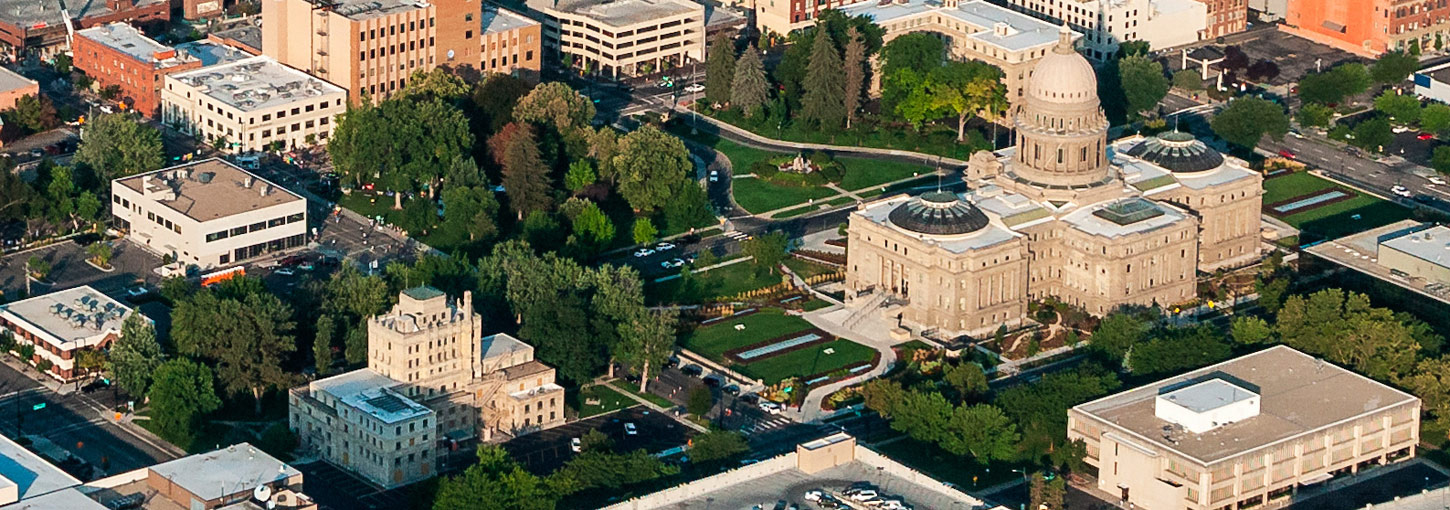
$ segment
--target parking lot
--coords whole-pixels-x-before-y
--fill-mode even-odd
[[[1220,49],[1229,45],[1237,45],[1249,58],[1250,64],[1263,60],[1273,61],[1279,68],[1279,75],[1268,82],[1277,86],[1296,82],[1308,73],[1314,72],[1318,69],[1328,69],[1341,62],[1366,60],[1350,53],[1274,29],[1262,29],[1242,34],[1226,44],[1211,44]],[[1175,52],[1164,56],[1171,70],[1180,70],[1182,62],[1181,56]]]
[[[124,289],[139,282],[156,283],[160,278],[150,270],[161,265],[161,258],[128,242],[118,240],[113,242],[112,271],[108,272],[96,268],[87,263],[85,249],[74,242],[68,241],[24,252],[0,256],[0,290],[7,296],[17,296],[26,289],[25,271],[28,260],[32,257],[38,257],[50,263],[53,268],[43,283],[31,282],[31,293],[36,295],[55,290],[70,288],[81,285],[90,285],[99,291],[118,299],[124,297]]]
[[[802,508],[822,508],[806,499],[807,491],[820,490],[838,495],[857,482],[868,482],[878,495],[886,499],[899,499],[908,507],[923,510],[949,510],[969,508],[960,500],[951,498],[907,480],[893,476],[874,466],[861,462],[852,462],[813,474],[807,474],[796,469],[789,469],[753,480],[749,483],[731,485],[690,500],[664,507],[673,510],[749,510],[758,506],[765,510],[774,509],[778,502],[784,501],[786,505],[794,504]]]
[[[553,471],[573,457],[570,442],[573,438],[581,437],[591,429],[598,429],[614,441],[616,451],[622,452],[643,449],[650,453],[657,453],[683,445],[696,434],[694,430],[678,423],[672,418],[642,407],[635,407],[620,411],[566,424],[562,426],[527,435],[502,444],[516,459],[532,472],[542,475]],[[624,423],[634,423],[638,432],[633,435],[625,434]]]

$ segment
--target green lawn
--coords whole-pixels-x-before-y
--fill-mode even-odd
[[[573,405],[578,411],[580,419],[639,405],[635,400],[606,385],[596,385],[583,388],[574,394]],[[599,398],[599,404],[591,405],[586,403],[589,398]]]
[[[979,128],[971,128],[969,140],[965,143],[957,143],[955,128],[944,125],[931,125],[924,128],[924,134],[907,128],[884,127],[877,129],[866,127],[851,130],[835,129],[818,129],[803,122],[792,122],[782,126],[766,121],[745,118],[738,112],[702,112],[768,138],[799,142],[849,146],[883,148],[921,152],[965,160],[976,150],[990,148],[990,142],[983,137]],[[701,131],[715,129],[702,122]],[[683,131],[688,132],[690,127],[682,125]]]
[[[827,301],[820,299],[811,299],[802,306],[803,310],[808,311],[813,311],[833,306],[833,304]]]
[[[675,404],[663,397],[646,392],[642,393],[638,391],[638,387],[624,380],[614,380],[609,383],[614,388],[642,398],[656,405],[666,409],[672,408]]]
[[[647,302],[654,304],[666,303],[675,304],[690,304],[707,302],[716,298],[736,295],[742,292],[770,286],[781,283],[781,275],[767,272],[756,272],[752,262],[742,262],[702,272],[693,273],[689,279],[677,278],[657,283],[647,283],[644,290]]]
[[[792,257],[786,259],[784,264],[797,274],[803,278],[823,274],[834,273],[836,268],[822,264],[805,260],[798,258]]]
[[[1262,198],[1263,204],[1272,204],[1321,190],[1336,187],[1334,183],[1305,172],[1296,172],[1291,174],[1271,178],[1264,181],[1264,193]]]
[[[1375,197],[1358,193],[1351,189],[1343,188],[1356,194],[1355,198],[1330,204],[1281,217],[1283,221],[1305,232],[1308,237],[1331,239],[1381,226],[1411,217],[1412,210]],[[1336,183],[1302,172],[1265,180],[1264,204],[1273,204],[1323,190],[1337,187]]]
[[[851,203],[855,201],[855,199],[849,196],[842,196],[830,200],[826,203],[830,206],[838,206],[847,204]]]
[[[741,318],[718,321],[708,326],[698,328],[683,338],[681,344],[686,348],[717,361],[724,361],[723,354],[729,350],[758,343],[813,327],[810,323],[799,317],[785,315],[781,309],[767,308]],[[735,330],[736,324],[745,325],[744,330]]]
[[[839,339],[832,341],[774,356],[756,362],[735,366],[738,371],[748,376],[761,379],[768,385],[774,384],[786,378],[827,373],[850,366],[871,361],[876,352],[871,348],[848,340]],[[834,351],[829,354],[824,353],[828,349]]]
[[[782,211],[772,215],[771,218],[776,219],[783,219],[802,215],[814,212],[820,209],[820,203],[815,203],[817,204],[808,205]]]
[[[795,187],[778,185],[755,178],[732,179],[732,192],[737,203],[749,212],[757,214],[801,204],[811,199],[818,199],[834,196],[838,192],[822,187]]]
[[[862,158],[844,157],[838,159],[843,163],[847,171],[838,186],[853,191],[911,177],[915,174],[923,175],[932,173],[933,169],[916,164]]]

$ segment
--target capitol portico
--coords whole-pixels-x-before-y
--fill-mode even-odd
[[[1239,161],[1222,155],[1185,133],[1172,132],[1153,137],[1131,137],[1108,143],[1108,122],[1098,101],[1095,70],[1074,48],[1071,33],[1064,28],[1057,46],[1034,67],[1024,99],[1015,114],[1016,146],[993,153],[981,150],[970,159],[965,175],[967,193],[933,192],[916,197],[898,195],[863,204],[850,215],[848,230],[847,297],[856,305],[893,307],[907,324],[944,335],[981,334],[1023,323],[1029,300],[1052,297],[1100,316],[1124,305],[1171,305],[1195,298],[1197,272],[1248,264],[1258,259],[1262,176]]]

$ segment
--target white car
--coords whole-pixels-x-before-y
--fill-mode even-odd
[[[282,267],[274,272],[279,275],[290,276],[295,274],[295,270],[290,267]]]
[[[1392,188],[1392,193],[1399,196],[1408,198],[1412,196],[1411,192],[1405,187],[1400,185],[1397,185]]]
[[[1411,130],[1411,128],[1404,126],[1395,126],[1391,129],[1393,133],[1398,134],[1407,132]]]
[[[571,450],[575,453],[582,453],[582,446],[581,439],[577,437],[571,439]]]
[[[684,88],[685,92],[690,93],[702,92],[705,88],[703,84],[695,83]]]
[[[851,494],[847,497],[853,501],[862,502],[870,500],[877,499],[879,495],[876,490],[870,489],[866,489]]]
[[[643,248],[632,253],[634,257],[646,257],[654,254],[655,250],[648,248]]]
[[[660,262],[660,266],[665,269],[669,269],[673,267],[672,262],[667,260],[668,261],[662,261]]]
[[[781,406],[773,401],[764,400],[759,403],[758,407],[764,412],[771,414],[781,414]]]
[[[676,258],[668,262],[673,268],[677,268],[681,267],[686,264],[685,260],[680,258]]]
[[[1445,185],[1448,183],[1445,179],[1438,176],[1431,176],[1427,178],[1432,184],[1439,185]]]
[[[637,435],[638,431],[635,425],[631,421],[624,424],[624,429],[627,435]]]
[[[713,170],[709,172],[709,181],[712,182],[718,182],[719,178],[718,177],[718,171]]]
[[[662,252],[674,249],[676,246],[671,243],[667,242],[662,242],[654,248],[656,252]]]
[[[809,502],[815,502],[820,501],[824,493],[818,489],[808,491],[803,495],[803,499]]]

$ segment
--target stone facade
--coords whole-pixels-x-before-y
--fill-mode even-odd
[[[1262,176],[1185,135],[1173,133],[1149,139],[1134,137],[1107,144],[1107,123],[1096,95],[1096,79],[1090,64],[1073,49],[1072,33],[1063,28],[1057,47],[1036,65],[1026,93],[1016,111],[1017,147],[996,153],[980,152],[972,157],[964,174],[971,190],[962,195],[938,192],[915,197],[893,196],[862,205],[848,220],[847,300],[869,300],[864,308],[886,307],[885,314],[942,335],[990,333],[1002,326],[1015,327],[1025,320],[1028,300],[1054,298],[1100,316],[1124,305],[1172,305],[1196,298],[1196,272],[1246,264],[1257,259]]]

